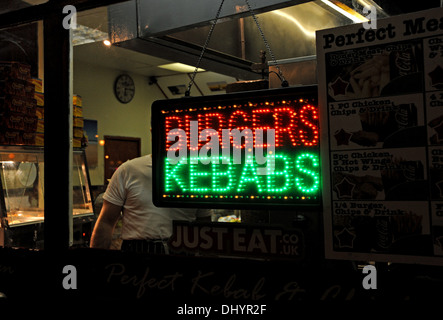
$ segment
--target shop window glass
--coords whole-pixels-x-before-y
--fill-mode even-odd
[[[0,246],[39,249],[44,248],[45,194],[44,186],[45,168],[44,158],[45,104],[43,58],[43,21],[37,21],[0,30],[0,190]],[[79,144],[74,146],[72,176],[73,194],[73,241],[72,246],[87,246],[94,218],[94,212],[85,153],[82,143],[83,134],[79,134]],[[84,125],[81,110],[81,97],[74,95],[73,100],[76,112],[73,116],[73,136]]]
[[[1,190],[0,205],[1,211],[0,246],[14,246],[36,248],[41,244],[42,229],[41,225],[44,219],[43,184],[44,166],[42,144],[43,131],[39,136],[38,131],[42,126],[43,100],[42,31],[42,22],[38,21],[0,30],[0,162]],[[18,2],[8,1],[9,7],[0,7],[0,12],[4,13],[6,9],[12,10],[19,9],[31,5]]]

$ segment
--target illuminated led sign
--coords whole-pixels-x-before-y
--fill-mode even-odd
[[[153,197],[155,205],[166,207],[177,207],[242,208],[265,208],[269,206],[277,206],[320,205],[320,193],[319,125],[316,86],[275,89],[226,94],[214,96],[155,101],[152,106],[153,160]]]

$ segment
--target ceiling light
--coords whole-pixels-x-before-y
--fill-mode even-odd
[[[111,47],[111,42],[107,39],[103,41],[103,43],[104,45],[109,47],[110,45]]]
[[[331,0],[332,1],[326,0],[320,0],[324,3],[338,12],[350,19],[355,23],[364,22],[368,21],[369,20],[354,10],[340,2],[341,1]]]
[[[186,73],[191,73],[195,71],[195,67],[188,65],[180,63],[169,63],[171,64],[160,65],[157,67],[161,68],[179,72]],[[198,67],[197,72],[201,72],[206,71],[206,70],[199,68]]]

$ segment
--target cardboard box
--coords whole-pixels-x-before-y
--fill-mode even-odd
[[[5,145],[15,145],[20,144],[22,143],[22,139],[20,135],[20,131],[16,130],[0,130],[0,144]]]
[[[73,108],[73,113],[74,117],[83,117],[82,107],[81,107],[74,105]]]
[[[81,148],[81,138],[74,138],[73,141],[73,147],[76,148]]]
[[[37,125],[36,132],[39,133],[44,133],[44,119],[38,119],[37,121]]]
[[[29,133],[35,133],[37,129],[38,119],[36,116],[25,115],[23,118],[24,128],[24,132]]]
[[[35,145],[36,132],[22,132],[21,135],[22,139],[22,143],[25,145]]]
[[[32,79],[28,81],[33,84],[35,92],[42,93],[44,92],[43,82],[42,79],[34,78],[30,78]]]
[[[36,116],[37,103],[35,99],[26,99],[25,102],[24,106],[23,111],[24,114],[32,116]]]
[[[80,128],[82,128],[83,130],[84,124],[84,118],[82,117],[74,117],[73,122],[73,127]]]
[[[18,79],[4,79],[0,78],[0,96],[4,96],[7,94],[17,95],[23,97],[25,97],[27,93],[30,89],[30,87],[27,81]]]
[[[35,136],[34,145],[39,146],[44,146],[44,134],[42,133],[36,133]]]
[[[27,80],[31,78],[31,66],[27,64],[17,62],[13,62],[3,61],[1,62],[0,63],[0,78],[11,78],[23,80]]]
[[[25,109],[26,105],[26,99],[20,96],[9,94],[6,95],[0,98],[0,114],[2,114],[8,111],[23,113]]]
[[[82,107],[82,100],[81,96],[77,95],[74,95],[73,98],[73,103],[75,106]]]
[[[74,127],[73,130],[73,134],[74,138],[80,138],[80,140],[83,136],[83,128],[78,128]]]
[[[2,116],[0,120],[0,125],[1,129],[8,130],[24,130],[24,117],[22,113],[7,111]]]
[[[38,119],[44,119],[44,108],[40,106],[37,106],[36,109],[36,115]]]
[[[37,106],[44,106],[44,95],[43,93],[35,92],[34,94],[34,98],[35,98],[37,102]]]

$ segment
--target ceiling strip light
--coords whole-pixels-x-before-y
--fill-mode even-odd
[[[157,67],[161,68],[179,72],[186,73],[194,72],[195,68],[195,67],[188,65],[180,63],[169,63],[171,64],[160,65]],[[197,72],[201,72],[206,71],[206,70],[199,68],[198,67]]]
[[[338,1],[332,0],[320,0],[324,3],[338,12],[350,19],[355,23],[364,22],[368,21],[369,20],[354,10],[342,3]]]

